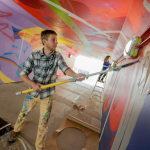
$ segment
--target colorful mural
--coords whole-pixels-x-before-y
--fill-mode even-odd
[[[32,51],[39,50],[41,50],[43,46],[42,45],[40,38],[40,34],[43,29],[44,31],[44,28],[39,27],[20,14],[18,14],[18,13],[1,2],[0,3],[0,40],[0,83],[7,83],[11,82],[20,81],[20,79],[19,74],[21,70],[26,59]],[[65,57],[69,55],[67,54],[73,55],[77,55],[77,50],[76,50],[71,47],[65,45],[60,41],[58,45],[58,51],[61,52],[69,66],[73,68],[72,64],[74,62],[70,62],[68,57]],[[60,70],[59,71],[60,76],[64,76]],[[32,78],[33,74],[30,74],[29,77]],[[59,37],[58,40],[60,39]]]
[[[101,126],[102,130],[99,146],[99,150],[131,150],[135,149],[138,150],[142,150],[140,149],[146,150],[150,149],[149,141],[147,141],[149,129],[147,128],[150,124],[146,119],[149,115],[149,109],[148,107],[150,103],[150,96],[148,95],[150,87],[149,88],[150,82],[150,72],[149,70],[150,66],[149,55],[150,47],[150,43],[140,49],[139,53],[140,59],[140,63],[137,64],[124,69],[119,72],[114,72],[109,74],[109,76],[104,95],[104,101]],[[150,7],[145,6],[145,2],[150,5],[150,1],[142,0],[134,0],[126,20],[122,29],[122,31],[127,38],[131,38],[134,36],[141,36],[144,32],[150,28],[150,22],[148,18],[150,18]],[[125,46],[127,42],[124,39],[122,35],[120,35],[114,49],[112,57],[113,60],[117,60],[122,54]],[[117,65],[120,65],[134,61],[131,59],[125,59]],[[143,40],[150,36],[150,32],[149,32],[142,36]],[[128,18],[130,21],[129,23]]]
[[[90,0],[80,0],[76,1],[68,0],[34,0],[30,1],[22,0],[12,0],[17,4],[49,28],[56,30],[59,35],[60,40],[63,44],[73,48],[77,50],[81,54],[89,56],[93,56],[99,58],[103,58],[108,54],[112,53],[116,42],[120,34],[123,34],[121,30],[125,21],[129,10],[132,3],[132,1],[115,0],[112,2],[109,0],[95,0],[94,3]],[[123,36],[127,41],[127,38],[124,34]],[[18,8],[15,4],[14,8]],[[11,6],[13,7],[13,1]],[[129,18],[128,20],[131,24]]]
[[[40,48],[41,49],[42,44],[36,39],[36,35],[39,33],[39,29],[37,30],[38,27],[28,20],[19,14],[2,3],[0,1],[0,40],[0,83],[5,83],[17,81],[20,81],[19,74],[27,57],[32,51]],[[29,25],[31,27],[33,32],[30,32],[30,28],[28,29]],[[32,75],[31,73],[30,77],[31,79]],[[24,20],[23,22],[20,20]]]
[[[0,4],[0,37],[1,41],[0,50],[0,72],[1,74],[0,79],[0,83],[12,82],[21,80],[18,76],[23,64],[27,57],[32,51],[41,49],[42,47],[40,40],[40,32],[44,29],[51,29],[55,30],[58,34],[58,40],[59,42],[57,50],[62,53],[68,64],[68,61],[73,69],[73,65],[74,59],[70,60],[69,59],[70,54],[75,57],[79,55],[82,55],[90,57],[95,57],[99,59],[103,59],[107,55],[112,53],[117,40],[120,34],[121,34],[126,42],[128,39],[128,35],[127,35],[121,31],[125,21],[128,20],[130,26],[132,25],[130,19],[127,19],[127,15],[129,10],[132,3],[131,1],[116,0],[112,2],[109,0],[95,0],[94,3],[89,0],[80,0],[76,1],[68,0],[34,0],[30,1],[22,0],[17,0],[9,1],[1,0]],[[64,75],[59,71],[60,76]],[[32,74],[29,76],[32,77]]]
[[[0,79],[0,83],[5,83],[17,81],[20,81],[19,74],[26,59],[32,51],[38,50],[42,48],[42,45],[40,39],[40,32],[45,29],[50,29],[55,30],[58,34],[58,42],[59,42],[57,50],[61,52],[67,63],[72,69],[74,62],[76,56],[81,55],[103,59],[107,54],[112,55],[112,60],[117,60],[122,54],[126,43],[134,36],[139,36],[150,27],[150,0],[78,0],[11,0],[13,1],[0,0]],[[140,57],[140,63],[137,64],[124,69],[119,72],[113,72],[109,73],[104,92],[104,102],[101,126],[102,132],[100,137],[99,150],[125,150],[135,149],[139,150],[143,149],[145,150],[150,148],[149,142],[146,140],[150,137],[147,134],[150,125],[148,120],[149,104],[149,97],[148,93],[150,80],[149,76],[150,66],[149,58],[150,44],[149,44],[140,49],[139,55]],[[122,61],[119,65],[134,61],[131,59],[127,59]],[[59,70],[59,75],[63,77],[63,74]],[[34,74],[30,74],[30,79]],[[143,35],[146,36],[150,36],[150,32],[149,35]]]

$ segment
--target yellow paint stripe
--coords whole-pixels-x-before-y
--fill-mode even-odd
[[[15,81],[9,78],[0,71],[0,78],[4,83],[15,82]]]

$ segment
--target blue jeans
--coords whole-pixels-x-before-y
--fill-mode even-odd
[[[103,73],[101,74],[100,75],[98,80],[100,81],[104,81],[103,80],[107,73]],[[103,71],[107,69],[107,67],[103,67],[102,70]],[[102,77],[102,78],[101,79],[101,77]]]

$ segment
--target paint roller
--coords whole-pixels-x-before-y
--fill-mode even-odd
[[[86,75],[86,76],[79,77],[73,78],[60,82],[46,85],[41,86],[41,89],[43,89],[59,85],[64,84],[70,82],[74,82],[81,78],[88,78],[88,77],[100,74],[105,73],[112,71],[117,71],[121,70],[121,69],[132,65],[138,62],[139,62],[140,56],[137,60],[131,63],[126,64],[121,66],[116,66],[111,68],[107,70],[105,70],[98,72]],[[15,93],[17,95],[18,95],[31,92],[33,91],[33,89],[29,89],[27,90]]]
[[[133,39],[132,37],[126,45],[124,51],[124,57],[127,58],[135,58],[137,56],[139,49],[140,48],[136,46],[139,45],[140,45],[142,41],[143,40],[139,37],[133,37]]]
[[[126,45],[124,49],[124,53],[116,60],[112,62],[112,66],[115,67],[116,67],[116,65],[122,61],[127,58],[135,58],[138,54],[139,48],[141,47],[142,43],[143,43],[141,38],[139,37],[134,37],[130,39]],[[125,56],[124,57],[124,58],[121,57]]]
[[[119,63],[125,59],[128,58],[133,58],[137,57],[139,51],[141,47],[142,47],[147,44],[150,40],[150,35],[148,38],[143,41],[142,42],[142,38],[140,37],[134,37],[129,40],[125,47],[124,52],[118,59],[117,61],[113,61],[112,66],[114,67]],[[124,58],[121,57],[124,56]]]
[[[137,56],[140,49],[142,47],[147,44],[150,40],[150,36],[147,38],[146,38],[143,42],[141,37],[135,37],[131,38],[127,44],[126,45],[124,50],[124,54],[123,54],[125,58],[135,58]]]

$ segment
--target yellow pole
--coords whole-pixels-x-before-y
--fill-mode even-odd
[[[60,82],[46,85],[41,86],[41,89],[45,89],[46,88],[51,87],[62,84],[70,82],[70,80],[67,80]],[[17,95],[18,95],[26,93],[34,91],[32,90],[34,89],[30,89],[28,90],[27,90],[15,93]]]

